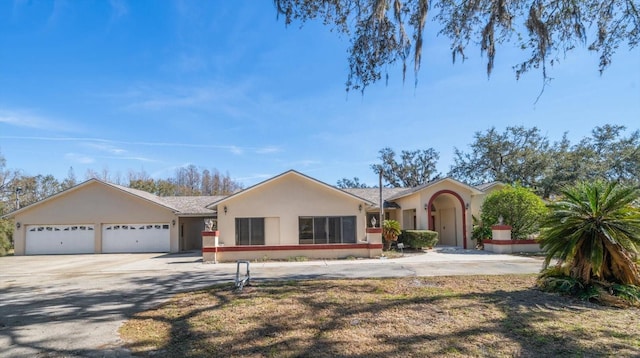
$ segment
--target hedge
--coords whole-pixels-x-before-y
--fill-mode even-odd
[[[438,233],[434,231],[426,230],[403,230],[398,240],[399,243],[403,243],[407,246],[418,249],[425,247],[431,247],[435,246],[439,242]]]

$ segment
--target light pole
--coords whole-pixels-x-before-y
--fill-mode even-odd
[[[382,167],[380,167],[379,172],[379,196],[380,216],[380,222],[379,227],[381,228],[383,227],[384,219],[384,209],[383,205],[384,203],[383,199],[382,178]]]
[[[15,191],[16,197],[15,201],[16,205],[16,210],[20,209],[20,200],[19,196],[22,192],[22,188],[20,187],[16,187]]]

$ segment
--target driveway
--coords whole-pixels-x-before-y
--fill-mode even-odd
[[[215,264],[203,264],[199,252],[177,254],[121,254],[0,257],[0,357],[88,357],[126,357],[130,355],[122,346],[117,330],[124,320],[132,314],[153,307],[178,292],[205,287],[213,284],[234,282],[236,268],[235,263]],[[483,274],[536,273],[541,269],[542,259],[494,254],[481,251],[444,248],[424,254],[407,256],[393,259],[338,260],[324,261],[251,263],[252,280],[283,279],[395,277]]]

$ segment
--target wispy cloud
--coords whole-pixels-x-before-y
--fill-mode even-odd
[[[139,156],[100,156],[97,158],[106,159],[120,160],[131,161],[152,162],[159,162],[158,160]]]
[[[280,151],[277,146],[254,147],[247,146],[202,144],[194,143],[168,142],[125,141],[113,140],[101,138],[79,137],[55,137],[33,136],[0,136],[0,139],[32,140],[37,141],[72,142],[85,142],[83,146],[89,146],[96,149],[114,154],[124,154],[129,151],[118,147],[128,145],[134,146],[187,148],[208,149],[220,149],[228,151],[233,154],[240,155],[246,152],[264,154],[275,153]]]
[[[73,127],[62,121],[55,120],[47,117],[36,114],[31,111],[26,110],[4,109],[0,108],[0,123],[2,123],[13,126],[52,131],[57,131],[70,132],[76,130]]]
[[[69,2],[65,0],[54,0],[53,7],[51,12],[47,21],[47,26],[52,27],[56,26],[59,20],[67,10],[71,6]]]
[[[97,150],[105,152],[116,155],[122,155],[127,153],[127,150],[102,142],[91,142],[87,143],[84,143],[84,146]]]
[[[235,146],[229,146],[229,148],[228,148],[231,153],[238,155],[240,155],[244,153],[244,150],[242,148]]]
[[[278,153],[282,151],[283,150],[279,147],[275,146],[265,146],[267,147],[258,148],[256,151],[257,154],[269,154]]]
[[[241,177],[237,177],[233,179],[246,185],[251,185],[256,184],[256,183],[273,177],[275,175],[273,174],[259,173],[261,174],[254,174],[249,176]]]
[[[115,20],[125,16],[129,14],[129,9],[126,2],[123,0],[110,0],[109,2],[111,6],[112,12],[112,20]]]
[[[321,163],[320,161],[307,159],[303,159],[303,160],[288,162],[284,165],[290,168],[303,167],[309,167],[313,165],[316,165]]]
[[[130,101],[125,105],[125,109],[134,110],[161,110],[169,108],[219,108],[223,106],[229,106],[229,103],[236,103],[244,97],[244,90],[241,85],[234,87],[225,86],[220,84],[214,84],[206,86],[194,86],[190,87],[174,86],[154,86],[142,85],[124,92],[124,96]]]
[[[273,116],[288,109],[286,103],[274,102],[273,98],[260,94],[253,80],[245,80],[232,83],[216,82],[204,84],[187,86],[180,86],[149,84],[138,84],[117,93],[105,94],[100,96],[116,102],[120,109],[127,112],[140,113],[174,110],[181,114],[186,110],[199,113],[211,118],[225,118],[225,125],[229,125],[230,120],[242,120],[245,126],[259,123],[264,120],[254,113],[270,112]],[[188,65],[198,67],[197,61]]]
[[[74,153],[65,153],[65,158],[70,161],[82,164],[91,164],[95,162],[95,158],[87,156],[82,154]]]

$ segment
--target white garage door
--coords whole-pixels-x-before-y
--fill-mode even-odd
[[[102,239],[102,252],[106,253],[154,252],[170,252],[170,228],[169,224],[162,224],[109,224],[103,226]]]
[[[26,225],[26,243],[25,252],[28,255],[41,254],[71,254],[94,253],[94,239],[95,233],[93,225]]]

